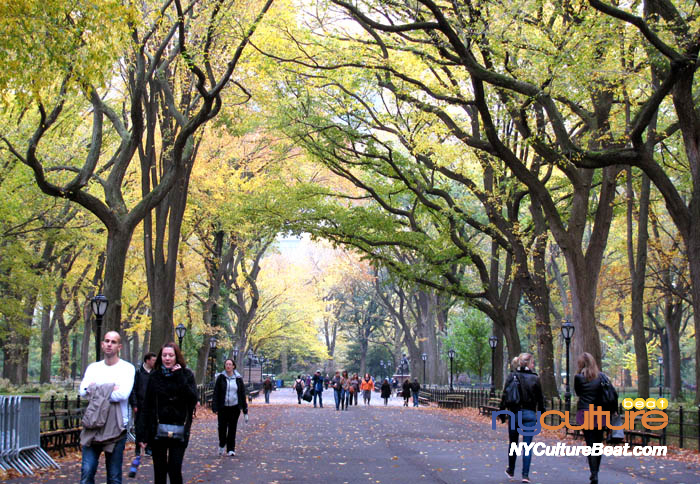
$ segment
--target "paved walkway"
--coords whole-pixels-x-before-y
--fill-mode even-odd
[[[184,476],[188,483],[412,483],[508,483],[505,475],[507,444],[505,426],[493,432],[489,424],[467,420],[448,411],[422,408],[403,408],[401,400],[394,398],[391,407],[385,408],[377,398],[368,408],[361,404],[344,412],[335,411],[332,392],[324,392],[327,404],[321,409],[315,409],[309,404],[298,405],[294,394],[288,388],[272,393],[271,405],[265,405],[259,397],[250,410],[250,424],[240,421],[236,457],[220,457],[216,455],[216,420],[206,411],[195,421],[191,442],[185,457]],[[665,482],[690,484],[700,482],[700,466],[660,458],[609,457],[604,458],[599,482],[628,484]],[[586,457],[534,457],[530,474],[533,483],[589,483]],[[19,484],[46,482],[61,484],[78,482],[80,462],[64,462],[62,469],[37,477],[13,480]],[[152,470],[149,459],[142,466],[136,479],[127,479],[128,462],[125,458],[124,482],[152,483]],[[97,483],[105,483],[102,464]]]

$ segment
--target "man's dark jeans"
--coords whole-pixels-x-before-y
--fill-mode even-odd
[[[107,484],[122,484],[122,473],[123,453],[127,438],[125,433],[122,439],[117,442],[114,447],[113,452],[105,452],[105,457],[107,476]],[[80,484],[94,484],[100,455],[103,450],[103,446],[99,444],[88,446],[82,446],[82,459]]]
[[[316,407],[316,402],[318,397],[318,401],[321,408],[323,408],[322,399],[322,392],[320,391],[316,391],[314,392],[313,401],[314,407]]]

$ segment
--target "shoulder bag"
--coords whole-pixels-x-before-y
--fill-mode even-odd
[[[180,442],[185,442],[185,425],[169,424],[160,423],[158,416],[158,400],[156,396],[156,415],[157,429],[155,437],[155,440],[171,439]]]

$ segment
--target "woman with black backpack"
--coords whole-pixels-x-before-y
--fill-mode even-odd
[[[523,353],[518,358],[517,363],[513,362],[514,371],[507,378],[504,386],[503,395],[499,406],[501,410],[507,409],[516,415],[516,423],[512,427],[508,421],[509,449],[512,443],[518,444],[519,440],[517,413],[521,411],[521,421],[527,435],[523,435],[523,441],[528,444],[532,442],[533,436],[531,431],[537,424],[537,411],[545,412],[544,403],[544,398],[539,377],[534,370],[534,357],[528,353]],[[527,451],[523,456],[522,482],[529,483],[529,472],[532,455]],[[505,472],[509,479],[514,477],[517,455],[508,453],[508,466]],[[500,415],[502,423],[506,421],[506,415]]]
[[[574,382],[574,391],[579,398],[577,407],[576,424],[583,425],[585,418],[585,414],[589,409],[589,405],[602,406],[604,410],[615,412],[617,408],[617,393],[607,377],[599,371],[597,363],[591,354],[584,352],[577,359],[577,371]],[[596,443],[602,443],[606,424],[605,419],[601,418],[593,422],[594,429],[588,430],[583,430],[586,445],[591,446]],[[587,456],[590,472],[590,484],[598,484],[598,475],[602,456]]]
[[[298,399],[298,404],[301,404],[303,392],[304,390],[304,384],[301,375],[298,375],[297,379],[295,380],[294,389],[296,391]]]

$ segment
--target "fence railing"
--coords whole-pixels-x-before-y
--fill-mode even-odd
[[[668,409],[664,410],[668,417],[668,426],[661,431],[657,432],[663,445],[673,445],[680,448],[700,450],[700,407],[685,407],[681,406],[677,409]],[[501,391],[497,390],[492,395],[489,389],[456,389],[450,390],[444,387],[428,387],[421,390],[431,395],[429,399],[434,402],[445,399],[446,394],[464,394],[467,407],[477,408],[482,405],[488,405],[489,399],[501,397]],[[565,409],[565,401],[557,396],[545,400],[546,410],[557,410],[563,413]],[[549,415],[545,419],[548,425],[558,425],[563,421],[558,415]],[[571,417],[576,414],[576,399],[574,395],[571,405]],[[636,418],[634,430],[643,431],[640,420]],[[622,417],[625,411],[619,403],[619,413]]]
[[[13,469],[22,474],[33,475],[33,470],[49,467],[59,468],[58,464],[40,447],[40,402],[38,396],[0,396],[0,468],[7,471]]]

